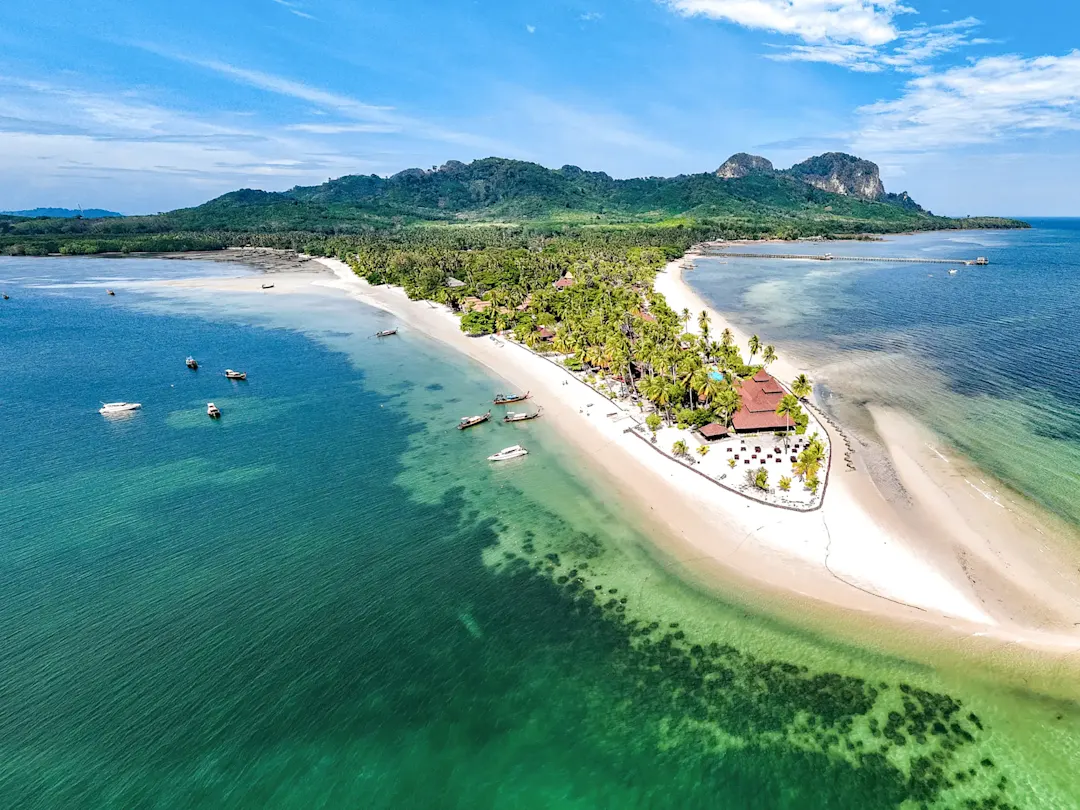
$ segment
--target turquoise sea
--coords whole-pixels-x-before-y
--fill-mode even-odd
[[[486,371],[409,331],[381,342],[367,337],[393,323],[388,315],[330,295],[261,295],[127,287],[126,280],[236,274],[234,266],[143,259],[4,259],[0,271],[0,396],[0,808],[714,808],[1074,808],[1080,805],[1080,716],[1074,674],[1019,665],[978,667],[952,649],[901,658],[883,639],[850,637],[790,623],[732,593],[690,587],[653,550],[646,524],[544,421],[456,432],[457,417],[477,412],[503,384]],[[106,420],[96,412],[102,400],[142,401],[143,409],[128,419]],[[521,463],[489,465],[485,455],[519,441],[532,451]],[[249,381],[234,384],[220,376],[226,366],[248,371]],[[204,415],[209,399],[225,412],[216,424]],[[193,373],[182,362],[190,352],[203,364]]]
[[[936,431],[945,441],[1002,482],[1080,527],[1080,346],[1080,219],[1035,220],[1031,230],[932,233],[890,237],[880,242],[796,243],[782,246],[785,253],[952,258],[989,257],[989,266],[959,267],[953,275],[945,265],[706,258],[698,262],[688,281],[722,313],[806,361],[827,405],[846,423],[871,438],[874,431],[862,406],[875,403],[899,406]],[[738,249],[747,252],[774,252],[775,244]]]

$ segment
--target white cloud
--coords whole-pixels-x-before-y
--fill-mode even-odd
[[[888,69],[906,72],[925,72],[930,61],[946,53],[967,46],[987,44],[990,40],[970,38],[970,31],[981,23],[972,17],[933,27],[922,23],[909,29],[898,28],[897,18],[916,11],[897,0],[660,0],[669,7],[685,16],[703,16],[802,40],[802,44],[770,46],[779,49],[766,55],[770,60],[784,62],[813,62],[833,65],[860,72],[878,72]]]
[[[537,30],[535,26],[528,24],[527,26],[526,24],[526,29],[529,34],[534,34]]]
[[[579,18],[580,20],[588,22],[597,21],[603,18],[603,13],[593,11],[581,14]]]
[[[908,82],[899,98],[859,108],[862,124],[855,138],[855,146],[869,152],[912,152],[1002,141],[1012,138],[1080,129],[1080,49],[1064,55],[1024,58],[1016,55],[983,58],[967,65],[917,77]]]
[[[275,3],[284,7],[291,13],[304,19],[317,21],[319,19],[313,15],[302,10],[302,6],[288,0],[273,0]]]
[[[912,11],[897,0],[665,0],[676,11],[687,16],[702,16],[734,23],[750,28],[795,36],[809,42],[831,42],[854,43],[873,46],[886,44],[896,39],[898,33],[894,23],[895,16]]]
[[[929,71],[928,63],[949,52],[968,46],[988,44],[990,40],[969,37],[970,31],[981,24],[979,20],[971,17],[947,24],[932,26],[920,25],[908,30],[898,31],[896,38],[889,46],[874,46],[852,43],[831,42],[788,46],[780,53],[768,54],[767,58],[777,61],[801,61],[827,63],[862,72],[877,72],[887,69],[916,73]]]

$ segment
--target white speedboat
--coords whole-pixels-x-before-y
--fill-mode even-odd
[[[212,419],[216,419],[221,417],[221,410],[212,402],[207,403],[207,412],[208,416]]]
[[[246,372],[237,371],[230,369],[225,369],[225,377],[231,380],[246,380]]]
[[[528,451],[523,447],[519,445],[515,445],[504,449],[488,457],[488,461],[499,461],[508,460],[521,457],[527,455]]]
[[[116,402],[118,403],[102,403],[102,407],[98,410],[101,415],[114,415],[132,412],[142,408],[141,403]]]

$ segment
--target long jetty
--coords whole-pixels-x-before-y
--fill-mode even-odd
[[[848,256],[827,254],[821,255],[746,253],[716,250],[704,252],[702,255],[710,257],[723,257],[769,259],[868,262],[903,263],[936,264],[988,265],[989,261],[983,257],[975,259],[953,259],[935,258]]]

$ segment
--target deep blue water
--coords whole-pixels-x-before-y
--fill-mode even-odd
[[[0,374],[0,807],[35,808],[892,808],[1038,796],[1037,807],[1066,808],[1075,783],[1074,708],[795,631],[741,606],[685,587],[652,559],[635,517],[540,420],[521,428],[491,424],[460,434],[452,425],[504,386],[485,372],[404,329],[397,340],[368,340],[390,317],[341,298],[136,290],[120,279],[236,273],[220,266],[143,260],[1,260]],[[492,467],[486,454],[521,440],[532,451],[524,463]],[[96,413],[100,400],[142,401],[144,410],[117,422]],[[225,366],[248,371],[245,384],[223,379]],[[225,412],[215,424],[203,412],[210,399]],[[182,365],[188,353],[201,360],[198,373]],[[1052,722],[1058,736],[1035,734]]]
[[[1076,378],[1080,353],[1080,220],[1032,220],[1032,230],[931,233],[887,238],[884,242],[802,243],[784,247],[784,252],[868,256],[916,256],[969,259],[986,255],[992,263],[984,267],[962,267],[952,276],[944,265],[726,259],[703,259],[689,278],[692,284],[735,321],[757,331],[763,341],[787,346],[810,362],[815,380],[836,394],[835,404],[856,424],[855,407],[868,403],[895,405],[909,411],[1002,481],[1080,525],[1080,390]],[[769,253],[775,245],[747,249]]]

